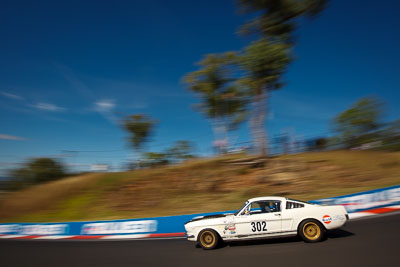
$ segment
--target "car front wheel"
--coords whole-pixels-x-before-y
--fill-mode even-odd
[[[324,227],[318,221],[309,219],[304,221],[300,224],[298,232],[301,237],[305,242],[312,243],[321,241],[323,239],[325,231]]]
[[[219,236],[214,230],[210,229],[204,229],[199,235],[199,243],[202,248],[206,250],[210,250],[216,248],[219,242]]]

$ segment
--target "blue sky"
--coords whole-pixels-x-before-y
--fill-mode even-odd
[[[250,41],[234,33],[246,18],[238,13],[232,0],[208,1],[150,1],[2,1],[0,15],[0,169],[7,169],[28,158],[40,156],[59,156],[68,164],[107,163],[117,167],[134,156],[126,141],[127,135],[118,123],[119,114],[145,113],[158,120],[157,128],[148,149],[154,151],[163,150],[176,140],[189,140],[195,142],[199,154],[210,154],[213,133],[209,122],[192,107],[198,100],[181,83],[182,75],[196,69],[195,63],[205,54],[240,49]],[[271,95],[268,127],[270,137],[287,130],[305,138],[329,135],[333,117],[361,97],[372,95],[378,96],[387,104],[385,120],[400,118],[400,74],[400,19],[396,13],[400,7],[399,1],[355,1],[338,0],[331,2],[328,8],[316,19],[303,21],[301,29],[297,33],[296,61],[291,65],[286,76],[287,86]],[[250,140],[246,123],[233,136],[238,142]],[[105,151],[95,152],[65,153],[65,150],[82,151]]]

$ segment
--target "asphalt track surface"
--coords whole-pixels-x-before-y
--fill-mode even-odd
[[[175,239],[107,241],[70,241],[0,240],[0,267],[17,266],[67,266],[71,267],[82,266],[131,266],[187,266],[191,267],[198,266],[293,266],[319,266],[323,267],[332,266],[400,266],[400,213],[395,214],[359,220],[351,221],[340,230],[335,230],[329,233],[327,239],[323,242],[312,244],[305,243],[296,238],[274,239],[231,243],[213,251],[205,251],[197,247],[194,242],[189,242],[184,239]]]

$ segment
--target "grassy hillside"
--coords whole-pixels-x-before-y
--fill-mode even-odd
[[[149,217],[227,210],[238,208],[247,198],[265,195],[281,195],[299,199],[308,200],[350,193],[382,187],[400,184],[400,153],[394,153],[367,151],[335,151],[331,152],[319,152],[277,157],[268,161],[264,167],[254,167],[233,163],[231,159],[235,156],[190,161],[177,166],[171,166],[120,173],[89,174],[40,185],[3,196],[0,200],[0,221],[5,222],[91,220]]]

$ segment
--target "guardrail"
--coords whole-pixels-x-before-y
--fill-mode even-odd
[[[184,223],[195,217],[208,215],[228,213],[232,213],[235,211],[223,211],[225,212],[207,213],[186,215],[123,220],[103,221],[74,222],[52,223],[14,223],[0,224],[0,238],[39,239],[115,239],[161,237],[174,237],[185,236]],[[310,202],[318,204],[339,205],[344,205],[351,218],[396,210],[400,210],[400,185],[396,186],[388,187],[354,194],[315,200]]]

